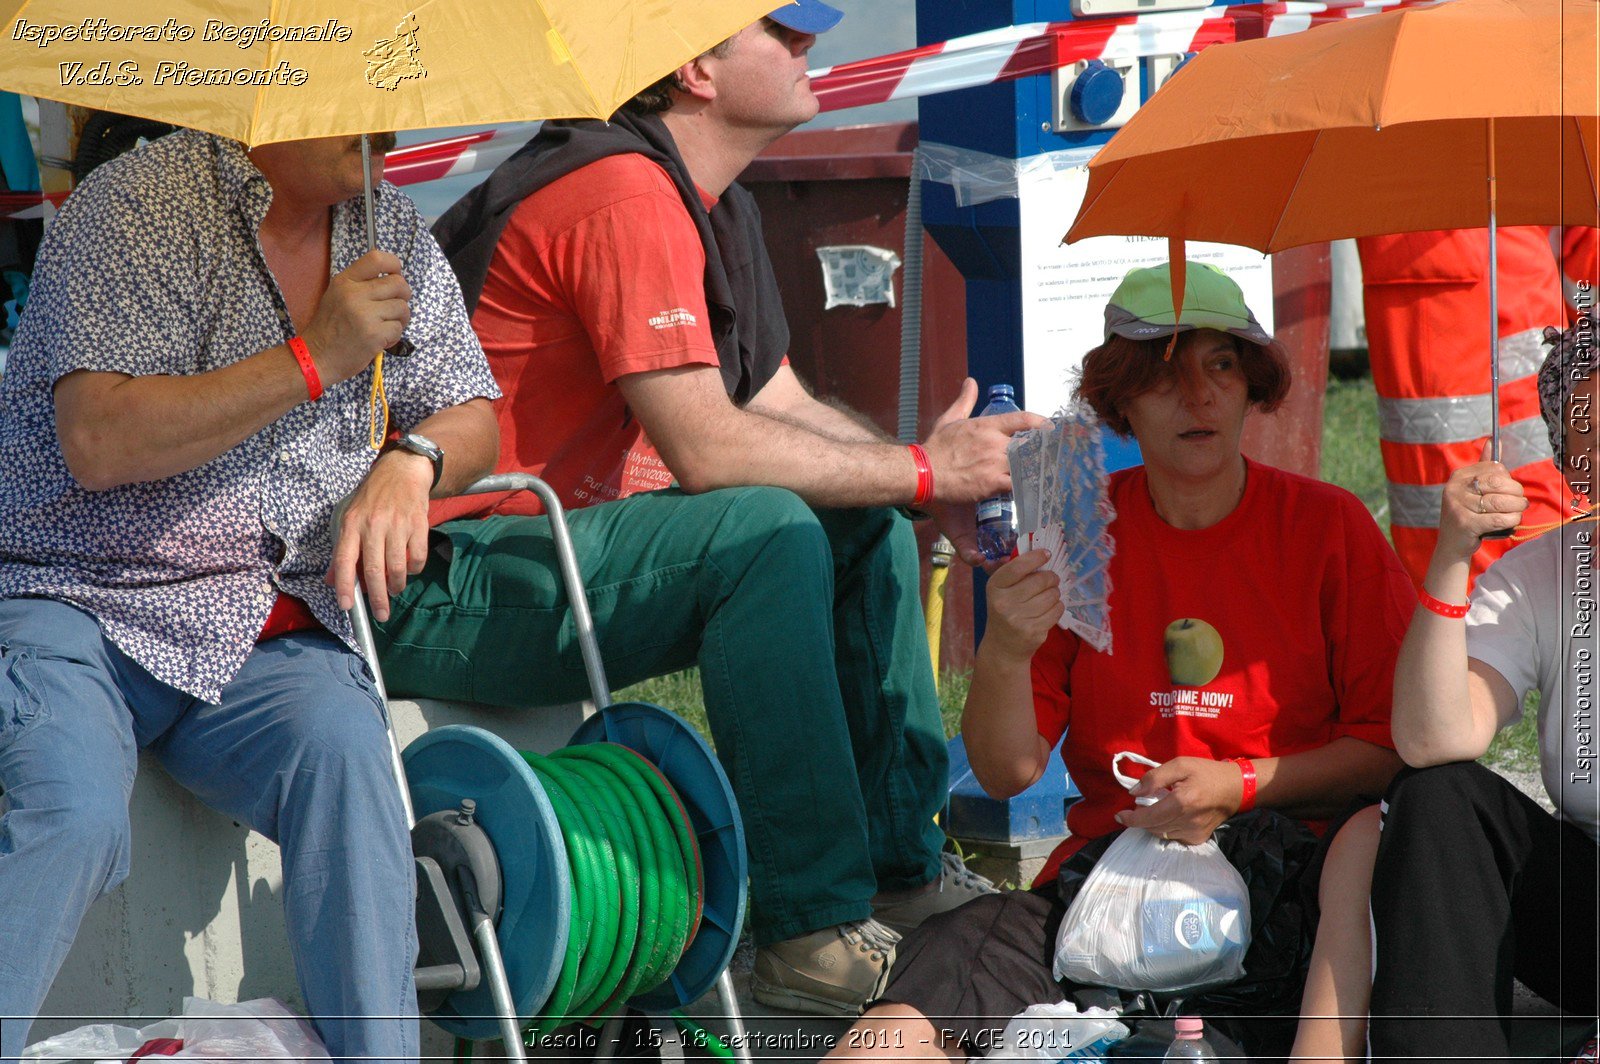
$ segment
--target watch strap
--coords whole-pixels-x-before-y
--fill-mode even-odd
[[[433,468],[433,477],[430,486],[430,491],[437,487],[442,477],[444,458],[443,450],[437,445],[409,433],[403,433],[388,445],[392,448],[398,448],[429,459]]]

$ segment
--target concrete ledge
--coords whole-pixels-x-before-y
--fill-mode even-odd
[[[988,878],[998,885],[1027,889],[1043,868],[1049,857],[1067,836],[1050,837],[1009,842],[968,838],[957,836],[955,841],[969,869]]]
[[[130,809],[133,833],[132,870],[128,881],[92,908],[30,1035],[30,1042],[97,1020],[140,1026],[179,1012],[186,994],[227,1003],[272,995],[303,1011],[284,932],[278,851],[271,842],[203,806],[165,773],[154,758],[142,754]],[[402,747],[429,729],[450,724],[472,724],[494,732],[519,749],[547,752],[560,748],[594,707],[585,703],[525,710],[421,700],[390,702],[390,710]],[[424,1023],[424,1052],[449,1054],[449,1041],[436,1028]]]

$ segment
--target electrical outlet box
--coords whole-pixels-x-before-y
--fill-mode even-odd
[[[1163,86],[1190,55],[1182,53],[1150,56],[1144,60],[1145,77],[1144,81],[1146,99]]]
[[[1082,61],[1057,69],[1053,75],[1054,113],[1053,118],[1053,131],[1059,133],[1114,128],[1125,124],[1138,109],[1141,99],[1139,59],[1129,58]],[[1080,78],[1090,71],[1092,64],[1102,64],[1122,77],[1123,93],[1120,104],[1108,118],[1099,122],[1087,121],[1074,110],[1072,103],[1073,89]]]

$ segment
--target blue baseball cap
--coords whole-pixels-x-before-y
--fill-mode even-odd
[[[767,17],[792,30],[808,34],[820,34],[828,31],[838,24],[843,17],[843,12],[819,0],[795,0],[771,12]]]

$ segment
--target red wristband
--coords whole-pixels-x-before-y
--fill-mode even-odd
[[[1250,811],[1256,806],[1257,780],[1256,771],[1252,761],[1247,758],[1240,757],[1230,759],[1240,767],[1242,788],[1241,799],[1237,812],[1242,813]]]
[[[323,388],[318,371],[303,338],[296,335],[288,340],[288,346],[304,377],[310,401],[319,400],[323,393]]]
[[[917,478],[915,495],[911,505],[915,507],[921,507],[932,501],[934,492],[933,472],[927,454],[920,444],[913,443],[908,446],[916,467]]]
[[[1469,604],[1458,605],[1447,603],[1433,596],[1424,588],[1419,588],[1419,601],[1422,606],[1432,612],[1448,619],[1459,619],[1465,617],[1469,610]]]

